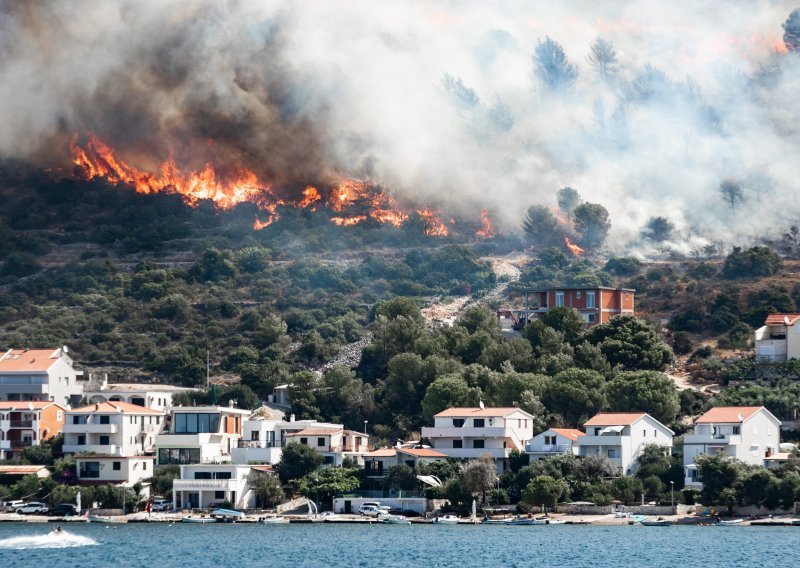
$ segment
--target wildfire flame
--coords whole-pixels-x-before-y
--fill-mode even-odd
[[[567,248],[573,256],[578,257],[584,254],[584,249],[579,246],[571,241],[566,235],[564,238],[565,244]]]
[[[424,234],[427,236],[446,236],[450,233],[447,228],[438,215],[438,212],[434,212],[433,210],[417,210],[417,212],[425,224]]]
[[[333,223],[339,226],[350,226],[355,225],[367,219],[367,215],[359,215],[361,216],[349,217],[332,217],[331,220]]]
[[[488,211],[486,210],[481,210],[480,214],[481,222],[481,228],[477,232],[477,236],[488,239],[496,237],[496,231],[489,218]]]
[[[304,198],[298,203],[298,207],[303,208],[308,207],[320,201],[321,201],[322,197],[317,189],[309,185],[302,193]],[[316,208],[312,208],[313,211]]]

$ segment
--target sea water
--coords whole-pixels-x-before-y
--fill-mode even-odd
[[[401,566],[426,567],[637,567],[685,567],[710,568],[736,566],[800,567],[800,527],[714,527],[672,526],[668,527],[563,525],[557,526],[348,525],[318,524],[311,525],[215,524],[146,524],[112,525],[71,523],[60,536],[51,534],[53,524],[0,523],[0,566],[61,567],[233,566],[240,567],[372,567]]]

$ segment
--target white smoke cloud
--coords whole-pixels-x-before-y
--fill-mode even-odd
[[[604,204],[612,214],[611,246],[618,249],[639,245],[639,229],[651,216],[669,216],[682,235],[676,245],[686,251],[710,239],[750,243],[795,221],[799,192],[795,163],[800,147],[797,103],[800,54],[783,54],[782,27],[795,1],[576,2],[560,5],[550,2],[281,2],[132,0],[125,2],[55,1],[34,3],[0,2],[0,111],[0,155],[20,157],[59,155],[52,142],[76,130],[90,130],[117,143],[125,142],[132,160],[155,160],[154,149],[191,160],[207,137],[219,140],[223,155],[289,178],[332,170],[356,177],[368,175],[400,195],[465,213],[487,207],[505,228],[518,228],[526,208],[533,204],[555,205],[554,193],[565,184],[577,188],[585,200]],[[552,93],[534,77],[531,56],[538,42],[548,36],[559,42],[580,74],[569,93]],[[621,65],[614,81],[602,81],[585,59],[597,36],[613,43]],[[724,178],[742,179],[747,201],[732,212],[720,198],[718,186]],[[630,88],[648,64],[666,75],[652,95]],[[466,105],[444,86],[446,74],[481,99]],[[758,180],[772,179],[772,189],[757,196]]]

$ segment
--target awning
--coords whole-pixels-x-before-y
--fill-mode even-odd
[[[626,426],[610,426],[601,430],[600,434],[617,433],[621,433],[625,427]]]

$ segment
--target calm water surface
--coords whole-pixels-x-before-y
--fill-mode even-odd
[[[115,527],[97,524],[65,524],[66,535],[48,535],[54,524],[4,523],[0,525],[0,567],[23,566],[37,568],[116,566],[242,566],[311,567],[391,566],[570,567],[698,567],[743,566],[800,567],[800,527],[757,527],[513,526],[290,525],[188,525],[134,524]]]

